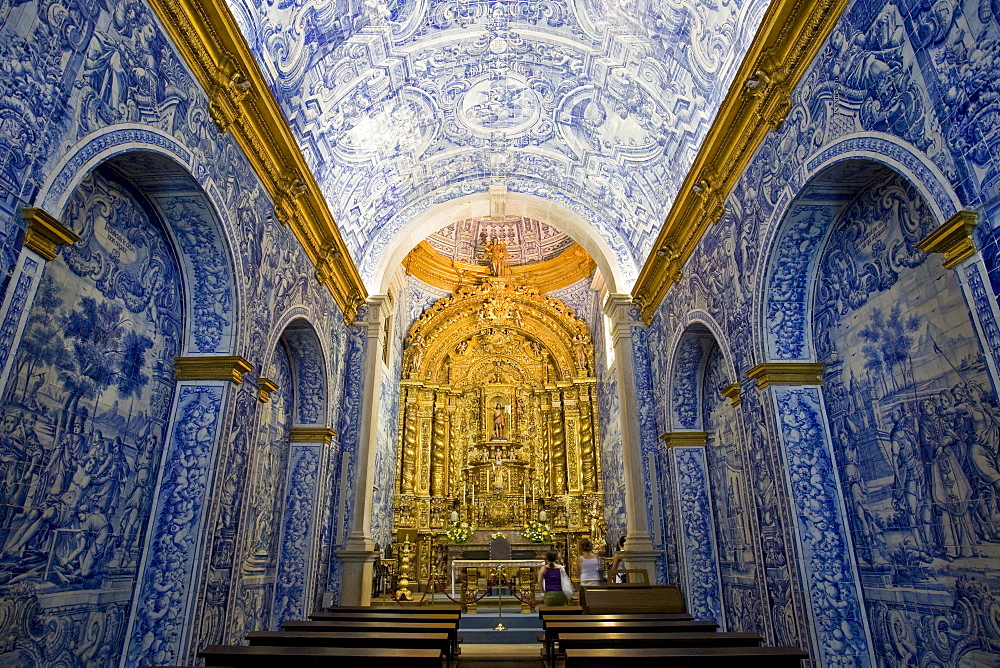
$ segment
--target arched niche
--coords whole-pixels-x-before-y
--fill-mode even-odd
[[[236,263],[229,231],[235,227],[212,184],[196,176],[191,165],[192,153],[171,137],[151,128],[115,127],[84,138],[62,157],[36,199],[46,211],[62,212],[78,186],[96,166],[104,165],[114,170],[139,190],[160,215],[181,265],[185,296],[185,328],[182,354],[233,354],[239,334],[240,282],[236,280]]]
[[[135,164],[121,158],[104,161],[75,181],[59,217],[81,240],[63,248],[45,265],[16,351],[13,370],[2,404],[4,435],[16,456],[6,462],[6,480],[17,482],[3,491],[3,563],[0,578],[21,580],[25,599],[46,592],[38,613],[92,630],[86,642],[95,643],[91,649],[72,640],[53,650],[23,639],[40,664],[54,665],[92,651],[94,662],[115,663],[120,653],[140,564],[174,398],[174,357],[185,353],[191,329],[187,322],[199,312],[188,304],[190,291],[172,220],[156,197],[166,191],[150,183],[151,175],[136,179]],[[190,184],[190,177],[174,164],[163,177]]]

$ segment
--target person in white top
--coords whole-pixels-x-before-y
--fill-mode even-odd
[[[579,570],[580,586],[600,586],[602,582],[599,557],[592,552],[592,544],[589,539],[585,538],[580,541]]]

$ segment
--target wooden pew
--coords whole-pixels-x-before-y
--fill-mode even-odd
[[[436,604],[432,606],[402,606],[398,605],[383,607],[361,606],[331,606],[325,609],[326,612],[390,612],[405,614],[423,614],[439,612],[445,612],[462,614],[460,605],[442,604],[440,605]]]
[[[326,647],[379,647],[401,649],[437,649],[451,662],[453,647],[448,633],[409,633],[397,635],[379,632],[323,632],[259,631],[249,633],[246,637],[250,646]]]
[[[758,647],[764,639],[757,633],[733,633],[693,632],[691,633],[559,633],[558,640],[561,651],[580,649],[658,648],[681,647]]]
[[[571,605],[563,606],[544,606],[540,605],[536,608],[540,619],[544,614],[555,613],[566,615],[569,614],[583,614],[583,610],[582,606],[575,606]]]
[[[678,587],[671,585],[651,585],[647,586],[586,587],[581,588],[580,599],[584,614],[595,614],[637,612],[680,613],[686,612],[683,596]]]
[[[547,614],[541,617],[543,628],[549,622],[572,622],[595,621],[693,621],[693,617],[685,613],[613,613],[609,614],[581,615],[561,615]]]
[[[226,666],[242,668],[274,668],[276,664],[293,665],[297,667],[328,667],[335,662],[348,662],[347,665],[361,665],[372,668],[442,668],[443,660],[441,652],[433,649],[403,649],[363,647],[357,648],[345,647],[235,646],[212,645],[207,647],[197,654],[205,660],[207,666]]]
[[[624,665],[668,665],[672,668],[731,668],[737,664],[741,668],[800,668],[801,661],[809,655],[798,647],[701,647],[695,648],[589,649],[572,649],[567,651],[565,664],[566,668],[617,668]]]
[[[390,621],[328,620],[311,620],[309,621],[287,621],[282,624],[282,628],[287,631],[320,633],[365,632],[381,633],[386,634],[437,633],[447,633],[452,648],[448,655],[453,657],[458,655],[458,621],[442,622],[418,622],[414,623]]]
[[[648,620],[646,621],[608,621],[580,622],[576,621],[556,622],[547,622],[545,626],[545,635],[544,642],[546,655],[554,662],[556,651],[556,643],[561,633],[641,633],[674,633],[715,632],[719,625],[713,621]]]
[[[375,613],[353,612],[338,612],[319,612],[310,614],[308,619],[316,621],[341,620],[376,621],[425,622],[453,622],[458,623],[460,619],[460,612],[450,612],[419,614],[398,614],[391,611]]]

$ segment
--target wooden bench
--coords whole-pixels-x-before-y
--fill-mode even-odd
[[[435,649],[442,653],[451,661],[454,648],[448,633],[409,633],[396,635],[378,632],[307,632],[285,631],[260,631],[248,633],[246,637],[250,646],[275,646],[316,647],[380,647],[402,649]]]
[[[595,614],[637,612],[686,613],[683,596],[678,587],[671,585],[652,585],[646,586],[637,585],[633,586],[599,587],[581,587],[580,600],[584,614]]]
[[[287,621],[282,624],[282,628],[286,631],[322,633],[367,632],[390,634],[433,633],[447,633],[451,646],[450,656],[457,656],[459,642],[457,621],[442,622],[403,622],[340,620],[312,620],[308,621]]]
[[[704,632],[680,633],[616,633],[560,633],[558,639],[560,650],[580,649],[653,648],[686,647],[758,647],[764,639],[757,633],[726,633]]]
[[[668,665],[672,668],[731,668],[735,665],[745,668],[799,668],[802,660],[808,658],[808,654],[797,647],[702,647],[698,648],[596,649],[573,649],[566,652],[565,668],[617,668],[624,665]]]
[[[338,611],[336,612],[319,612],[310,614],[308,619],[316,621],[338,620],[379,621],[422,622],[434,622],[441,621],[458,623],[460,619],[460,612],[449,612],[418,614],[399,614],[391,611],[375,613],[355,612],[348,611],[344,612]]]
[[[324,610],[328,612],[389,612],[407,614],[422,614],[438,612],[445,612],[461,614],[461,607],[458,605],[445,604],[440,605],[436,604],[432,606],[403,606],[399,605],[382,607],[362,606],[330,606]]]
[[[541,617],[543,628],[549,622],[572,622],[595,621],[693,621],[693,617],[685,613],[613,613],[609,614],[587,615],[562,615],[546,614]]]
[[[646,620],[640,621],[548,622],[545,626],[544,644],[546,656],[553,662],[556,654],[556,644],[561,633],[628,633],[676,633],[715,632],[719,625],[713,621]]]
[[[351,665],[361,665],[372,668],[442,668],[443,660],[441,652],[433,649],[401,649],[362,647],[355,648],[339,647],[233,646],[211,645],[199,652],[198,657],[205,659],[206,666],[226,666],[242,668],[274,668],[277,662],[301,667],[327,667],[336,662],[347,661]]]
[[[564,615],[583,614],[583,610],[582,606],[573,606],[569,605],[565,606],[543,606],[539,605],[537,608],[539,619],[545,614],[555,613]]]

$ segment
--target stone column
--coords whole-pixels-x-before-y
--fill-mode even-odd
[[[918,246],[927,253],[941,253],[943,266],[954,270],[962,288],[976,332],[980,339],[990,375],[996,383],[1000,381],[1000,311],[996,294],[991,298],[989,289],[990,281],[981,256],[976,250],[972,236],[978,222],[978,214],[973,211],[960,211],[919,242]]]
[[[811,657],[817,665],[849,665],[861,667],[873,665],[871,640],[854,550],[845,510],[843,492],[836,466],[821,388],[823,364],[803,362],[767,362],[751,368],[747,374],[770,399],[774,413],[784,476],[789,498],[803,590],[809,593],[809,618],[802,624],[811,634]]]
[[[673,472],[677,503],[679,531],[681,535],[680,551],[684,586],[688,609],[695,618],[718,621],[721,630],[725,630],[725,621],[722,609],[721,579],[716,541],[715,521],[712,508],[705,449],[708,433],[695,431],[675,431],[660,436],[667,446]]]
[[[79,241],[79,237],[42,209],[27,206],[20,213],[26,224],[23,246],[7,286],[0,309],[0,397],[4,392],[13,365],[14,353],[23,331],[46,261],[55,259],[58,245],[69,245]]]
[[[631,568],[645,568],[651,582],[655,582],[656,562],[662,553],[653,548],[649,528],[643,468],[644,464],[638,416],[640,412],[637,397],[632,335],[632,328],[637,324],[632,314],[633,306],[631,296],[622,294],[610,294],[604,306],[605,313],[611,321],[610,333],[615,353],[617,382],[620,400],[620,418],[622,439],[627,539],[624,555]]]
[[[131,666],[152,663],[182,664],[193,660],[191,643],[198,625],[195,612],[198,595],[202,589],[206,546],[210,541],[206,524],[210,514],[215,472],[222,469],[219,463],[219,444],[229,434],[224,419],[230,402],[234,401],[245,372],[253,367],[240,356],[175,357],[176,384],[168,433],[152,503],[132,607],[125,638],[122,665]]]
[[[329,428],[315,427],[295,427],[290,430],[290,447],[285,498],[282,516],[271,628],[279,629],[281,623],[290,619],[304,619],[315,607],[316,592],[311,589],[315,579],[314,574],[317,563],[322,522],[320,490],[326,477],[325,463],[329,460],[328,449],[336,432]]]
[[[342,563],[340,594],[340,604],[369,606],[370,602],[373,564],[377,556],[371,533],[371,519],[375,471],[374,470],[379,411],[381,400],[381,371],[383,347],[387,345],[382,321],[389,316],[391,310],[388,295],[376,295],[368,300],[367,321],[358,324],[366,327],[366,353],[364,367],[364,391],[356,457],[355,499],[351,531],[344,548],[336,552]]]

